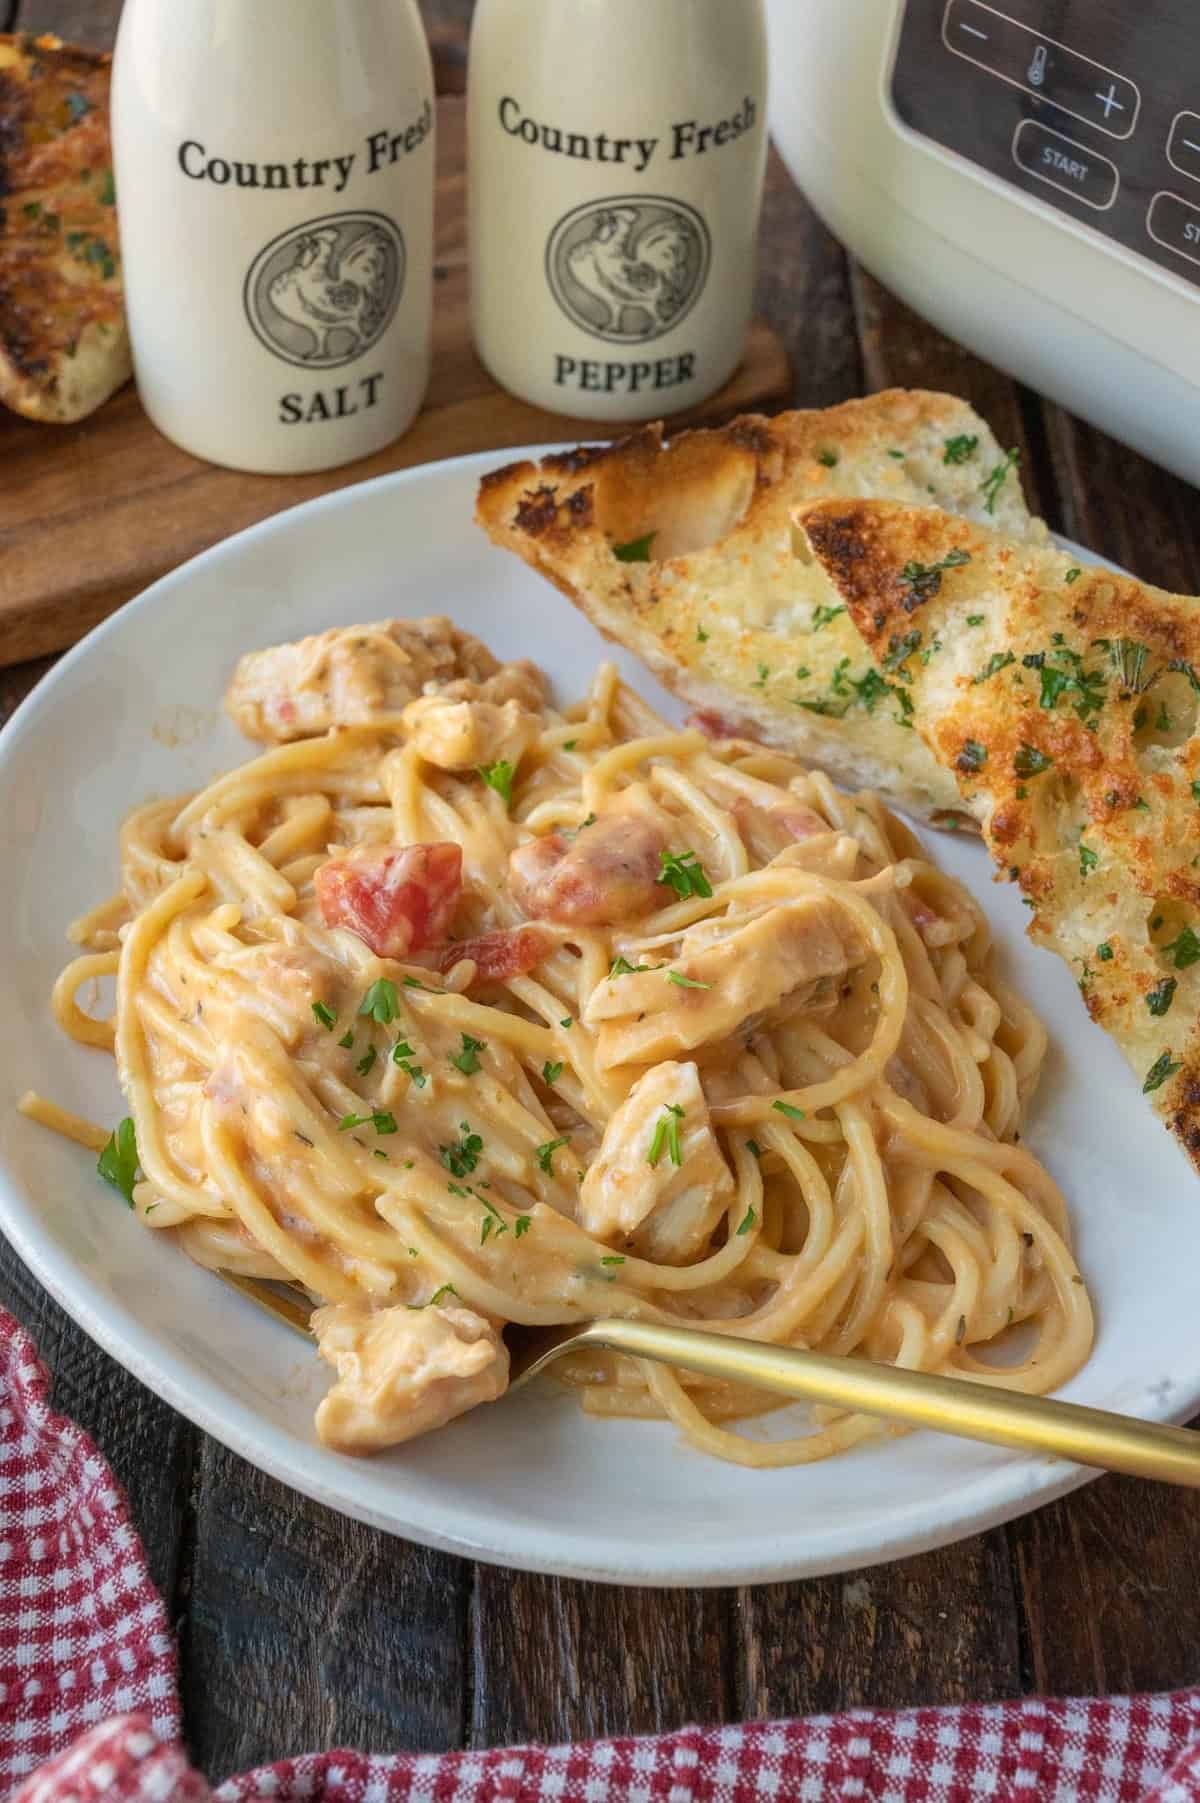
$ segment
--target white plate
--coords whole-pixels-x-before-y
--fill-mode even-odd
[[[19,1117],[9,1104],[29,1085],[101,1122],[124,1113],[109,1057],[65,1042],[48,1017],[47,993],[66,956],[65,924],[115,886],[117,824],[135,802],[196,787],[248,753],[218,708],[232,664],[241,651],[339,623],[443,610],[506,656],[532,654],[571,697],[610,648],[563,598],[470,524],[478,476],[519,453],[493,453],[416,469],[334,494],[259,525],[185,565],[95,631],[41,683],[0,737],[0,812],[7,855],[0,859],[0,985],[7,1025],[0,1051],[0,1225],[28,1265],[86,1332],[169,1403],[255,1464],[336,1509],[424,1543],[516,1567],[643,1584],[731,1584],[845,1570],[940,1545],[1019,1513],[1085,1480],[1078,1467],[919,1434],[812,1467],[755,1473],[702,1459],[666,1425],[592,1422],[549,1388],[489,1407],[410,1447],[367,1462],[337,1457],[316,1444],[311,1422],[327,1369],[293,1337],[139,1225],[94,1174],[91,1156]],[[1099,1316],[1095,1355],[1064,1395],[1157,1418],[1178,1418],[1200,1401],[1200,1345],[1195,1330],[1196,1183],[1108,1038],[1089,1023],[1067,969],[1023,939],[1024,911],[1008,887],[994,885],[983,848],[938,835],[936,856],[984,900],[1015,980],[1049,1021],[1053,1047],[1029,1139],[1066,1190]],[[678,710],[631,658],[617,654],[627,676],[648,698],[677,717]],[[786,1414],[761,1431],[783,1432]]]

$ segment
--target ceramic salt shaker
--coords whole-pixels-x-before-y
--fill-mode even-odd
[[[494,377],[512,393],[551,411],[604,420],[635,420],[676,412],[704,401],[729,379],[742,357],[750,317],[757,229],[766,153],[766,38],[762,0],[478,0],[472,28],[468,74],[469,222],[472,326],[478,353]]]
[[[415,0],[409,0],[125,0],[115,55],[112,92],[114,167],[126,300],[138,386],[148,414],[162,433],[200,457],[247,471],[296,472],[326,469],[381,449],[407,429],[425,396],[431,357],[434,155],[434,102],[430,55]]]

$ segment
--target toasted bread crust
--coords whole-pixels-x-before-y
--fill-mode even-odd
[[[797,520],[880,667],[909,685],[917,729],[946,770],[954,772],[964,803],[980,822],[995,858],[1033,907],[1030,934],[1071,964],[1090,1014],[1116,1037],[1154,1105],[1200,1170],[1200,936],[1200,868],[1200,603],[1077,561],[1067,553],[1021,545],[939,513],[862,500],[801,509]]]
[[[823,411],[744,417],[719,430],[686,432],[667,443],[661,425],[646,426],[611,447],[587,447],[497,469],[481,483],[476,517],[495,542],[515,551],[579,606],[604,635],[626,646],[717,729],[746,733],[793,751],[855,787],[871,786],[921,814],[957,806],[955,787],[906,725],[899,698],[862,683],[871,667],[849,619],[829,607],[835,600],[819,567],[796,561],[791,516],[795,506],[828,494],[878,493],[915,503],[934,497],[950,509],[986,517],[986,476],[1002,459],[995,439],[967,405],[946,395],[894,390]],[[1045,528],[1030,519],[1014,474],[996,496],[996,518],[1017,537],[1040,538]],[[634,546],[651,534],[648,561],[622,562],[614,548]],[[948,458],[952,442],[966,455]]]
[[[108,120],[110,58],[62,45],[56,38],[0,37],[0,399],[27,417],[60,424],[83,418],[132,373],[120,277]]]

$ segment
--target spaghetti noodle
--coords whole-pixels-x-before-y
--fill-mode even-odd
[[[138,808],[121,832],[122,890],[72,929],[81,951],[54,989],[56,1019],[75,1040],[113,1049],[137,1137],[136,1214],[205,1266],[291,1282],[322,1302],[313,1326],[338,1378],[317,1414],[321,1437],[349,1452],[393,1444],[503,1392],[508,1367],[502,1332],[627,1314],[1046,1392],[1068,1379],[1089,1354],[1093,1325],[1058,1189],[1018,1136],[1046,1044],[1037,1018],[995,974],[984,914],[871,794],[850,796],[775,750],[669,726],[602,665],[584,701],[557,712],[532,665],[502,666],[443,621],[355,629],[243,660],[231,704],[256,736],[286,739],[193,796]],[[730,1425],[778,1401],[612,1354],[567,1359],[564,1377],[594,1415],[668,1417],[702,1451],[755,1468],[811,1461],[885,1430],[863,1417],[823,1415],[807,1435],[751,1438]],[[116,981],[112,1021],[79,1007],[80,990],[104,977]],[[87,1143],[88,1126],[32,1097],[25,1109]],[[1027,1350],[1001,1369],[985,1349],[1023,1323]],[[431,675],[413,639],[452,648]]]

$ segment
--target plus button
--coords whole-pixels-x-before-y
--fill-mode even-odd
[[[1107,92],[1103,93],[1097,91],[1095,96],[1101,103],[1104,109],[1104,113],[1106,120],[1113,110],[1125,111],[1125,107],[1116,97],[1117,91],[1114,83],[1110,82]]]

